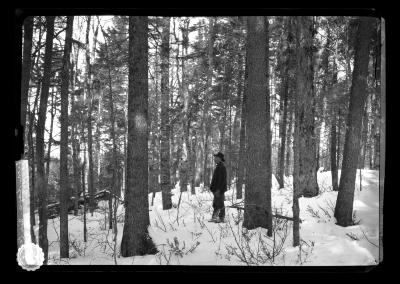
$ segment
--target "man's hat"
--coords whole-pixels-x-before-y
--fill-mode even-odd
[[[224,156],[221,152],[217,152],[219,153],[212,155],[218,157],[224,162],[225,160],[224,161]]]

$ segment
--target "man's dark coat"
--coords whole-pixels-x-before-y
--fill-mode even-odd
[[[226,192],[227,190],[227,174],[226,169],[223,163],[224,162],[219,162],[216,167],[213,174],[210,187],[210,190],[213,192],[217,191],[217,190],[221,192]]]

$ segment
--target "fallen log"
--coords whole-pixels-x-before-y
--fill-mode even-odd
[[[58,202],[54,202],[47,205],[48,219],[52,219],[57,217],[60,213],[60,203]],[[98,201],[103,200],[108,200],[110,192],[107,190],[103,190],[98,192],[94,195],[94,200],[97,206]],[[82,206],[86,203],[87,205],[89,202],[89,195],[90,194],[86,193],[85,198],[81,195],[78,201],[78,206]],[[73,196],[69,198],[68,203],[68,212],[70,212],[74,210],[74,196]],[[119,199],[121,204],[125,203],[124,202],[121,198],[114,194],[112,194],[114,198],[118,198]],[[35,209],[35,213],[39,212]]]
[[[290,221],[294,221],[294,218],[289,216],[285,216],[280,214],[275,213],[275,214],[271,215],[276,218],[290,220]],[[235,205],[231,205],[226,207],[233,208],[240,210],[244,210],[244,207],[239,206]],[[300,223],[302,223],[302,221],[300,218]]]

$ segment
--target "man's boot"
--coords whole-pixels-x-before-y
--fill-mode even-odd
[[[220,209],[217,209],[216,211],[215,209],[212,215],[212,219],[211,217],[210,221],[215,222],[217,222],[219,219],[218,214],[219,216]]]
[[[218,213],[219,213],[217,217],[218,221],[217,221],[218,223],[223,222],[225,222],[225,208],[221,208],[223,209],[220,209]]]

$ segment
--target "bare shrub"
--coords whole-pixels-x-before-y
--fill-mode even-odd
[[[254,265],[263,265],[267,264],[274,265],[277,257],[283,252],[285,242],[289,231],[288,220],[275,218],[273,220],[273,228],[272,237],[268,237],[265,229],[264,231],[258,230],[243,230],[238,229],[236,233],[229,221],[227,223],[233,236],[235,241],[235,245],[227,245],[226,250],[229,256],[234,256],[242,262],[249,266]]]

